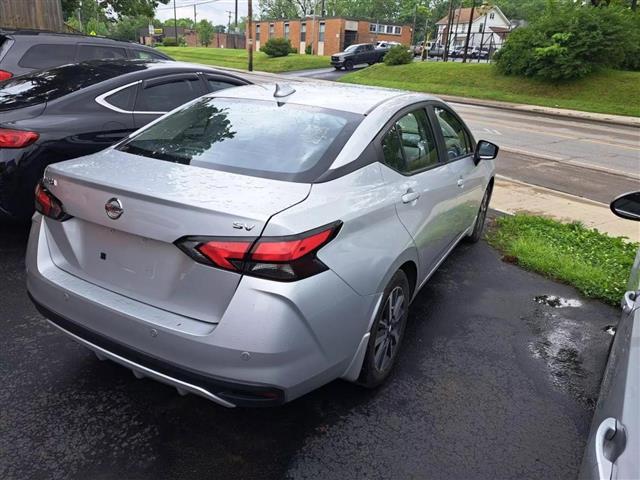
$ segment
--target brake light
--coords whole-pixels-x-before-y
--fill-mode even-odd
[[[23,148],[35,142],[39,137],[38,133],[30,131],[16,130],[0,128],[0,148]]]
[[[309,277],[328,269],[316,256],[317,251],[334,238],[340,229],[342,222],[333,223],[295,236],[248,238],[184,237],[176,241],[176,245],[197,262],[248,275],[282,281],[292,281]]]
[[[46,216],[55,220],[63,221],[71,217],[65,213],[61,202],[51,193],[45,188],[41,180],[37,185],[35,191],[35,207],[37,211]]]
[[[10,72],[4,70],[0,70],[0,81],[8,80],[9,79],[13,77],[13,74]]]

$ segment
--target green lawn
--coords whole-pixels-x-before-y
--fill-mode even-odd
[[[589,229],[578,223],[565,224],[545,218],[525,215],[499,217],[496,221],[496,225],[488,231],[487,237],[490,244],[500,250],[507,259],[527,269],[532,270],[574,286],[586,296],[603,300],[613,305],[617,305],[624,294],[628,278],[639,244],[630,242],[620,238],[612,238],[594,229]]]
[[[345,75],[340,81],[351,83],[363,84],[450,95],[571,109],[601,113],[617,114],[631,116],[640,116],[640,72],[605,70],[580,80],[570,83],[554,84],[518,77],[500,75],[492,64],[467,64],[448,62],[421,62],[399,66],[388,66],[381,64]]]
[[[181,61],[241,69],[247,69],[248,63],[248,54],[246,50],[238,49],[207,48],[201,47],[158,47],[158,49],[175,59]],[[328,56],[323,56],[292,54],[285,57],[271,58],[261,52],[254,52],[254,70],[274,73],[307,69],[330,67],[330,61]]]

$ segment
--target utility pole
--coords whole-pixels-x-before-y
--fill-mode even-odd
[[[174,0],[174,35],[176,42],[177,45],[178,43],[177,24],[176,3],[176,0]]]
[[[238,0],[235,0],[235,8],[234,27],[234,32],[237,32],[238,28]]]
[[[231,33],[230,32],[230,28],[231,16],[233,12],[229,11],[226,11],[226,12],[228,15],[228,19],[227,34]]]
[[[479,49],[478,54],[478,62],[476,63],[480,63],[482,50],[484,41],[484,35],[486,28],[487,20],[488,16],[488,12],[486,8],[485,9],[484,7],[483,12],[485,16],[484,23],[481,34],[481,40]]]
[[[470,16],[468,28],[465,43],[463,58],[462,63],[466,63],[467,59],[468,49],[470,39],[475,8],[475,0],[472,0],[471,14]]]
[[[637,0],[632,0],[631,3],[631,10],[635,12],[637,9],[638,4]]]
[[[193,10],[194,20],[193,29],[195,33],[195,45],[197,48],[198,44],[199,38],[197,27],[197,16],[196,5],[194,2],[193,6]]]
[[[82,0],[80,0],[79,5],[78,12],[78,16],[80,27],[81,32],[85,33],[84,32],[84,30],[82,22]]]
[[[252,22],[253,24],[252,15],[252,0],[248,0],[248,19],[247,24],[248,46],[249,49],[248,54],[248,71],[253,71],[253,39]]]

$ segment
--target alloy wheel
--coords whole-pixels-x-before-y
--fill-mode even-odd
[[[382,315],[379,322],[374,345],[374,362],[376,369],[380,372],[385,372],[391,365],[398,348],[402,327],[407,305],[403,288],[397,285],[389,294],[386,299],[383,308]]]

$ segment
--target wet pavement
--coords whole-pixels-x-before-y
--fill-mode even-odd
[[[570,287],[559,285],[503,261],[486,243],[459,246],[420,293],[412,308],[404,347],[390,381],[374,392],[338,380],[283,407],[268,409],[225,409],[195,396],[180,397],[174,389],[148,380],[136,380],[129,370],[103,361],[48,326],[30,304],[24,288],[23,255],[26,238],[25,229],[0,227],[0,375],[0,477],[4,479],[143,479],[230,478],[389,479],[422,478],[474,479],[491,478],[574,478],[577,474],[611,338],[606,327],[617,324],[618,310],[581,297]]]

